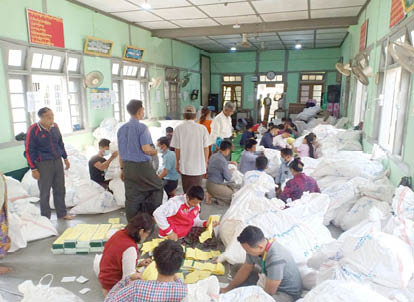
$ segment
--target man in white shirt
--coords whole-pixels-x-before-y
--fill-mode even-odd
[[[195,123],[196,113],[195,106],[189,105],[184,108],[183,117],[184,115],[184,122],[175,128],[171,142],[171,147],[175,148],[177,173],[178,171],[181,175],[182,182],[184,193],[186,193],[193,186],[201,186],[202,180],[202,176],[206,174],[207,168],[210,142],[208,132],[205,126]]]
[[[214,118],[211,125],[211,144],[216,144],[217,138],[221,138],[223,140],[229,139],[231,140],[233,133],[232,121],[231,117],[234,112],[235,108],[233,102],[224,103],[223,111]]]

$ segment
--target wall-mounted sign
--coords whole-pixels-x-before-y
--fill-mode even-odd
[[[413,2],[409,0],[392,0],[390,16],[390,23],[389,27],[392,28],[402,20],[404,19],[405,15],[405,13],[403,5],[403,1],[408,2]]]
[[[65,48],[64,37],[63,20],[64,19],[49,15],[29,9],[27,9],[27,18],[29,38],[30,43],[45,45],[56,47]]]
[[[367,20],[362,24],[360,32],[360,45],[359,50],[361,51],[365,49],[366,48],[367,40],[367,34],[368,24],[368,20]]]
[[[402,0],[403,6],[406,13],[407,13],[412,10],[414,9],[414,1],[412,0]]]
[[[112,50],[114,42],[109,40],[104,40],[99,38],[88,36],[85,41],[84,49],[84,53],[87,54],[91,55],[100,56],[110,57],[112,53]]]
[[[126,60],[137,62],[141,62],[143,60],[144,50],[145,49],[138,48],[128,45],[125,48],[123,56],[123,59]]]

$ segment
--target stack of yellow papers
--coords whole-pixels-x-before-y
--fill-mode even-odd
[[[147,266],[142,275],[143,279],[146,280],[157,280],[158,274],[158,270],[157,272],[155,261],[154,261],[149,265]]]
[[[120,224],[120,219],[119,217],[117,218],[109,218],[108,221],[109,224]]]
[[[141,250],[142,255],[144,255],[153,251],[161,242],[165,240],[166,239],[156,238],[158,239],[154,239],[151,241],[143,243]]]
[[[200,243],[204,243],[207,240],[212,238],[213,230],[213,223],[215,222],[219,222],[220,218],[220,216],[218,215],[213,215],[209,217],[209,218],[206,230],[200,235],[199,239]]]
[[[208,278],[211,274],[210,272],[206,271],[194,271],[194,272],[187,274],[184,282],[187,284],[192,284],[204,279]]]
[[[203,260],[203,261],[211,259],[219,256],[220,255],[220,251],[208,251],[210,252],[203,251],[197,248],[193,249],[194,248],[187,248],[185,251],[186,254],[185,255],[186,259],[199,260]]]
[[[73,228],[69,228],[65,230],[63,234],[54,241],[52,245],[52,253],[55,254],[63,254],[64,252],[64,245],[65,239],[69,237],[73,231]]]

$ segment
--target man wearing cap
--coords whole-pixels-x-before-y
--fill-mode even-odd
[[[119,152],[121,171],[121,177],[124,181],[126,202],[125,203],[126,215],[128,222],[139,212],[146,212],[152,215],[155,209],[161,205],[163,196],[163,183],[156,173],[151,163],[152,156],[157,155],[157,151],[153,146],[153,142],[149,131],[146,125],[140,122],[144,117],[145,111],[141,100],[131,100],[127,106],[127,112],[131,115],[131,119],[120,128],[117,133]]]
[[[202,180],[202,176],[206,173],[209,153],[210,139],[207,129],[202,125],[195,123],[196,113],[195,107],[191,105],[187,105],[183,112],[184,122],[175,128],[171,142],[171,147],[175,148],[176,156],[176,162],[177,170],[181,175],[183,189],[185,194],[192,186],[201,186]]]
[[[224,103],[223,111],[214,118],[211,125],[211,144],[215,145],[217,142],[217,138],[220,141],[225,140],[232,141],[233,132],[232,121],[231,116],[233,115],[235,108],[234,103],[229,101]],[[218,144],[216,149],[217,151],[219,148]],[[230,156],[226,159],[230,160]]]

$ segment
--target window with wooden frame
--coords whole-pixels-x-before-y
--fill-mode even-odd
[[[322,96],[324,88],[325,80],[325,72],[318,73],[303,73],[300,75],[299,98],[299,103],[305,104],[309,100],[316,100],[316,105],[320,106],[322,102]]]
[[[225,102],[230,101],[234,103],[236,107],[236,110],[241,109],[242,109],[243,105],[243,89],[242,76],[238,75],[224,75],[223,77],[222,88],[222,106]]]
[[[281,74],[276,74],[274,78],[271,80],[268,78],[266,74],[261,74],[259,77],[259,82],[264,83],[283,82],[283,75]]]

